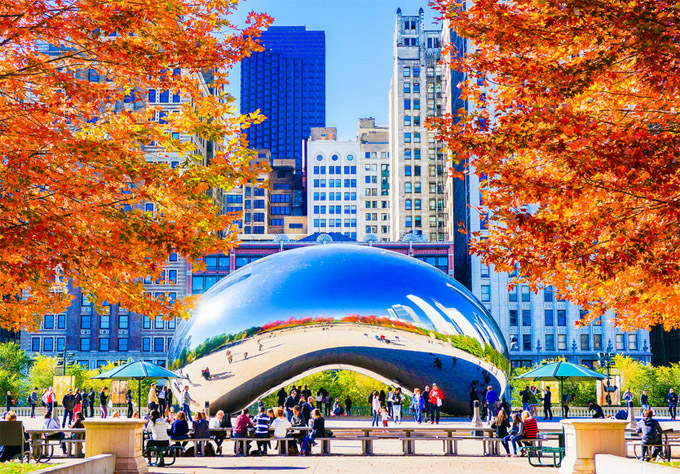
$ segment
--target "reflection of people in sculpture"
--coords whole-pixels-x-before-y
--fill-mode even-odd
[[[227,350],[226,352],[226,356],[229,364],[230,363],[231,365],[233,358],[233,357],[230,350]]]
[[[248,358],[248,352],[244,352],[244,360]]]
[[[258,346],[258,350],[261,351],[263,347],[263,345],[261,341],[262,340],[258,340],[257,342]]]
[[[208,367],[207,367],[202,371],[202,375],[205,379],[206,380],[210,381],[211,379],[211,375],[210,371]]]

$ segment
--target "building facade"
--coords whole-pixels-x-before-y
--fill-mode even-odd
[[[454,275],[458,281],[469,287],[488,309],[500,327],[506,339],[514,366],[529,366],[547,359],[562,358],[591,367],[597,364],[599,352],[617,352],[648,363],[652,357],[649,331],[622,332],[615,327],[612,322],[614,315],[608,312],[595,323],[585,327],[577,327],[576,323],[585,315],[578,306],[563,300],[549,287],[534,293],[525,284],[509,289],[517,274],[517,270],[511,274],[496,271],[483,264],[478,256],[469,254],[469,234],[460,233],[459,223],[463,223],[470,232],[484,231],[484,226],[476,209],[481,207],[480,181],[473,168],[465,164],[456,165],[449,159],[446,168],[467,172],[463,180],[447,172],[446,187],[446,222],[447,232],[454,248]],[[455,115],[460,109],[469,110],[472,105],[461,99],[461,91],[456,86],[466,78],[458,71],[450,69],[447,64],[447,69],[443,75],[444,113]],[[443,23],[441,35],[443,48],[451,47],[454,54],[466,54],[470,47]]]
[[[322,129],[330,131],[321,135],[322,130],[314,130],[306,145],[306,176],[308,209],[307,228],[310,232],[333,232],[340,233],[352,239],[357,239],[359,202],[357,185],[360,148],[358,141],[338,141],[336,129]]]
[[[310,136],[311,127],[325,127],[325,33],[321,31],[307,31],[304,26],[294,27],[273,26],[262,33],[260,40],[265,49],[242,60],[241,67],[241,113],[246,114],[259,110],[268,118],[262,123],[251,127],[246,131],[252,149],[269,149],[273,159],[295,159],[297,173],[302,173],[302,141]]]
[[[360,158],[358,187],[359,203],[359,222],[357,236],[359,241],[372,240],[385,242],[390,240],[390,231],[389,144],[389,130],[387,126],[376,125],[373,118],[359,119],[358,136],[360,151],[359,158]]]
[[[429,117],[440,116],[442,107],[441,88],[442,74],[440,40],[441,30],[425,30],[424,12],[422,8],[416,16],[402,16],[401,8],[397,10],[394,38],[394,66],[389,97],[390,180],[391,240],[400,240],[407,233],[418,234],[431,241],[444,241],[448,239],[444,222],[444,175],[445,155],[440,143],[434,139],[435,134],[425,128],[425,120]]]

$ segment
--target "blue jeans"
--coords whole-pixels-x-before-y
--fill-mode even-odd
[[[69,424],[73,422],[73,410],[65,410],[64,413],[62,423],[62,428],[64,428],[67,424],[67,417],[69,420]]]
[[[512,443],[513,451],[513,454],[517,454],[517,442],[518,442],[525,438],[524,434],[520,434],[522,435],[513,435],[509,438]]]
[[[511,454],[510,453],[509,443],[514,435],[510,434],[509,434],[502,439],[502,443],[505,449],[507,454]]]
[[[429,421],[439,423],[440,419],[440,407],[436,404],[430,403],[431,409],[431,420]]]
[[[303,453],[308,454],[306,453],[311,453],[311,446],[315,444],[314,439],[314,435],[310,434],[303,439],[302,444],[302,449]]]
[[[379,426],[379,415],[378,411],[374,409],[373,412],[372,426]]]
[[[187,416],[187,417],[191,418],[191,413],[190,406],[187,404],[183,404],[182,406],[182,410]]]
[[[669,410],[671,418],[674,419],[676,418],[677,404],[675,403],[669,403]]]
[[[414,421],[418,423],[421,423],[422,421],[422,413],[420,409],[419,408],[415,408],[414,411]]]
[[[397,422],[401,423],[401,412],[402,408],[401,404],[396,404],[398,405],[393,405],[393,415],[395,423]]]
[[[36,405],[35,403],[31,403],[31,413],[30,417],[33,418],[35,417],[35,411]]]

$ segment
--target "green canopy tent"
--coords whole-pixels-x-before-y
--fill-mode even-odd
[[[559,381],[560,405],[562,408],[562,418],[564,418],[563,397],[563,383],[565,380],[576,381],[599,380],[606,379],[606,376],[580,365],[561,361],[543,365],[526,373],[514,378],[517,379],[526,379],[536,381]]]
[[[148,361],[137,361],[120,365],[114,368],[92,377],[94,379],[107,379],[130,380],[138,380],[138,394],[140,406],[142,401],[141,396],[141,381],[145,379],[163,379],[180,378],[182,377],[173,372]]]

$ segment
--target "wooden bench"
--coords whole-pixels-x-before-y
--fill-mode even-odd
[[[247,447],[249,442],[265,442],[274,441],[278,442],[278,455],[288,455],[288,446],[290,442],[297,443],[297,438],[292,437],[280,438],[266,438],[244,437],[238,437],[234,438],[230,438],[235,442],[235,455],[241,455],[248,456]]]

